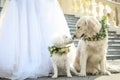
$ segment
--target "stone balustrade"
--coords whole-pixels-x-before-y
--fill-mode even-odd
[[[120,14],[118,14],[118,13],[120,9],[120,3],[114,2],[115,1],[105,0],[59,0],[60,3],[62,7],[64,13],[67,14],[72,14],[76,16],[77,17],[79,17],[85,15],[89,15],[94,16],[98,18],[100,18],[105,15],[106,16],[108,17],[108,22],[112,25],[116,26],[117,24],[117,26],[120,25]]]
[[[120,26],[120,3],[110,0],[59,0],[59,1],[64,13],[67,14],[71,14],[77,16],[75,17],[80,17],[85,15],[94,16],[98,18],[99,19],[103,18],[101,17],[103,16],[107,16],[108,20],[107,18],[108,23],[110,26],[109,30],[114,31],[116,31],[119,35],[120,33],[120,27],[117,26]]]

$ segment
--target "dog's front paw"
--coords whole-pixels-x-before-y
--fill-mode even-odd
[[[91,72],[93,76],[94,75],[98,75],[100,72],[100,71],[96,69]]]
[[[86,73],[81,72],[80,71],[79,76],[84,77],[86,76]]]
[[[104,71],[100,73],[103,75],[111,75],[111,72],[107,71]]]
[[[53,75],[52,78],[57,78],[57,75]]]
[[[73,76],[70,74],[68,74],[67,77],[71,78]]]

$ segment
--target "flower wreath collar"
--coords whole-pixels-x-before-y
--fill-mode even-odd
[[[69,53],[70,52],[70,48],[69,50],[70,46],[61,47],[57,47],[53,45],[54,46],[49,46],[48,48],[52,57],[53,54],[60,54],[60,55]]]
[[[106,25],[106,21],[107,17],[105,16],[104,15],[101,21],[100,20],[101,26],[101,28],[98,34],[97,32],[96,35],[90,36],[84,36],[83,39],[85,41],[96,41],[103,40],[107,35],[107,28],[109,28],[107,24]]]

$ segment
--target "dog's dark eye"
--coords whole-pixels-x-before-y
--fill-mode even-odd
[[[78,29],[80,29],[79,25],[77,28]]]

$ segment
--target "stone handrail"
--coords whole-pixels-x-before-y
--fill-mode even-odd
[[[108,0],[59,0],[60,3],[62,7],[64,13],[67,14],[71,14],[77,16],[75,17],[79,17],[85,15],[90,15],[94,16],[98,18],[101,18],[102,16],[106,16],[108,17],[108,21],[113,27],[113,25],[115,26],[119,26],[120,24],[120,15],[117,13],[120,13],[120,3],[114,1]]]
[[[106,4],[117,6],[115,7],[120,7],[120,3],[108,0],[96,0],[96,2],[101,2],[99,1],[103,2],[108,3]]]
[[[119,12],[120,13],[120,3],[114,1],[110,1],[110,0],[96,0],[96,2],[102,2],[109,5],[111,7],[112,11],[111,13],[108,13],[111,14],[111,17],[114,17],[111,19],[109,18],[109,21],[114,21],[115,22],[114,25],[116,25],[116,26],[120,26],[120,19],[119,18],[120,18]],[[114,13],[113,12],[114,12]],[[110,16],[109,17],[110,17]]]

